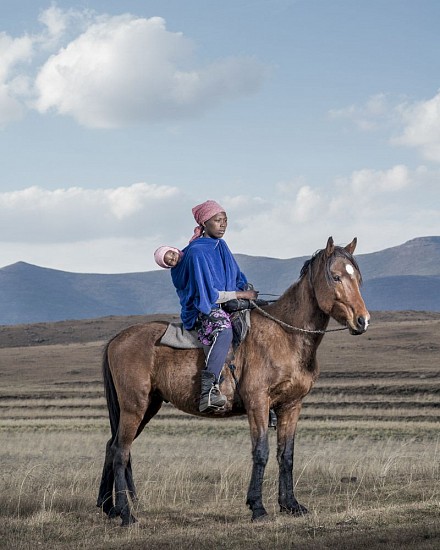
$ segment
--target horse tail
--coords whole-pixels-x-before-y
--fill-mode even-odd
[[[112,438],[113,440],[115,438],[118,428],[120,416],[120,408],[116,390],[111,372],[109,367],[108,350],[110,344],[112,340],[110,340],[105,347],[103,355],[102,367],[102,371],[104,384],[104,388],[108,411],[111,430]]]

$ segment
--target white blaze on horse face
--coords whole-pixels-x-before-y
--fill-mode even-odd
[[[351,264],[346,264],[345,266],[347,273],[351,276],[353,276],[354,272],[354,268],[353,267]]]

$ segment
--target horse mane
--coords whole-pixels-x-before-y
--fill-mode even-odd
[[[314,253],[310,259],[306,260],[301,269],[299,279],[302,280],[307,274],[311,280],[312,272],[312,268],[315,262],[324,260],[324,265],[326,281],[330,285],[335,284],[331,272],[331,265],[336,257],[343,257],[351,263],[359,275],[360,279],[358,284],[362,285],[362,276],[358,264],[353,255],[348,252],[344,247],[335,246],[334,251],[330,256],[325,259],[324,249],[319,250]]]

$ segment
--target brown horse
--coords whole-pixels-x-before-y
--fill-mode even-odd
[[[104,381],[112,435],[108,441],[97,505],[111,517],[121,516],[123,526],[134,522],[129,501],[136,498],[131,466],[130,451],[133,441],[156,414],[165,400],[181,410],[192,415],[211,417],[247,414],[251,432],[253,468],[246,500],[255,521],[267,516],[262,499],[262,481],[269,453],[267,420],[270,406],[275,409],[278,418],[277,437],[277,458],[279,466],[279,503],[281,511],[297,516],[308,512],[294,497],[293,475],[294,436],[303,398],[309,393],[319,374],[316,352],[331,317],[344,326],[355,336],[368,330],[369,314],[360,293],[361,275],[353,255],[356,239],[344,248],[335,246],[330,236],[325,249],[319,251],[304,264],[298,281],[287,290],[277,302],[260,310],[252,310],[251,329],[237,350],[234,358],[236,384],[229,369],[223,369],[222,391],[229,399],[223,411],[215,413],[198,413],[201,373],[206,359],[202,349],[178,350],[159,344],[167,326],[165,322],[153,322],[131,326],[114,337],[106,346],[103,364]],[[115,490],[115,503],[113,499],[113,486]]]

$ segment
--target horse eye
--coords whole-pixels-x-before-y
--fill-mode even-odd
[[[338,275],[333,275],[333,280],[336,282],[340,282],[341,280],[340,276]]]

